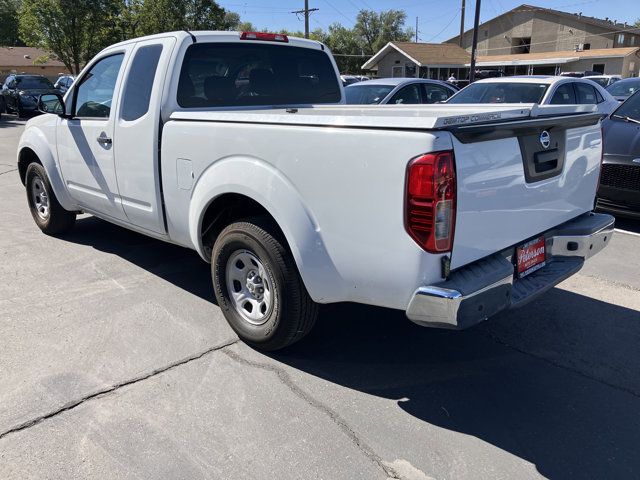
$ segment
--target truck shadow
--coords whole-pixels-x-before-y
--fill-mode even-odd
[[[637,448],[640,442],[640,313],[635,311],[556,288],[524,309],[508,312],[470,330],[461,332],[434,330],[417,326],[408,321],[402,312],[350,304],[324,306],[314,331],[303,341],[282,352],[269,355],[273,360],[341,386],[368,394],[397,401],[398,407],[418,420],[446,429],[472,436],[534,464],[541,474],[549,478],[637,478],[640,464]],[[208,265],[192,251],[143,236],[92,217],[78,219],[76,227],[64,240],[87,245],[119,256],[193,294],[213,302]]]
[[[134,264],[190,293],[215,304],[209,265],[201,259],[197,253],[191,250],[148,237],[107,222],[92,216],[86,216],[78,219],[72,231],[64,235],[61,239],[67,241],[92,247],[98,250],[116,255]]]
[[[429,424],[475,437],[534,464],[542,475],[549,478],[637,478],[640,462],[637,450],[640,440],[640,386],[637,374],[640,363],[640,314],[636,311],[619,307],[555,288],[545,298],[522,310],[507,313],[469,331],[459,332],[430,330],[413,325],[400,313],[382,309],[351,305],[325,307],[316,329],[307,340],[282,353],[271,355],[275,360],[344,387],[397,401],[398,407],[414,417]],[[425,445],[434,441],[425,437]]]

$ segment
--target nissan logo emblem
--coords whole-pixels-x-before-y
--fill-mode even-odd
[[[541,146],[546,149],[550,147],[551,140],[549,132],[545,130],[541,132],[539,139]]]

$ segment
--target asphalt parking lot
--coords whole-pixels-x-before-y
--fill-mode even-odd
[[[138,235],[89,216],[81,217],[72,233],[60,239],[42,235],[29,215],[24,190],[15,171],[15,149],[24,124],[4,114],[0,128],[0,479],[35,478],[404,479],[639,478],[640,465],[640,224],[623,220],[610,245],[581,272],[524,309],[505,313],[467,332],[453,332],[424,329],[407,321],[402,312],[352,305],[326,306],[311,337],[283,352],[266,356],[240,344],[213,302],[208,266],[193,252]]]

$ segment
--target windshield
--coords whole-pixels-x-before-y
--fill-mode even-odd
[[[34,77],[17,77],[16,80],[17,87],[20,89],[52,89],[54,88],[52,84],[49,80],[44,77],[32,76]]]
[[[346,104],[378,104],[393,90],[394,86],[390,85],[373,85],[369,84],[365,85],[359,84],[345,88]]]
[[[611,95],[616,96],[628,96],[632,95],[635,91],[640,90],[640,79],[634,79],[632,80],[618,81],[607,88],[607,90]]]
[[[598,84],[603,87],[606,87],[608,82],[608,78],[586,78],[589,80]]]
[[[640,93],[637,93],[630,97],[613,113],[612,117],[627,117],[635,120],[640,121]]]
[[[469,103],[540,103],[544,95],[548,88],[548,84],[499,82],[492,83],[491,82],[472,84],[466,87],[449,99],[446,103],[460,104]]]

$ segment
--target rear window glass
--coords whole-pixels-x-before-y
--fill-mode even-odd
[[[472,84],[466,87],[449,99],[447,103],[459,104],[470,103],[540,103],[548,87],[548,84],[499,82],[491,83],[478,83]]]
[[[198,43],[190,46],[186,52],[181,71],[177,97],[178,105],[187,108],[233,106],[335,103],[341,101],[341,91],[337,76],[328,55],[323,51],[284,45],[245,43]]]
[[[345,96],[347,104],[378,104],[393,90],[394,86],[373,84],[369,85],[358,84],[345,88]]]

